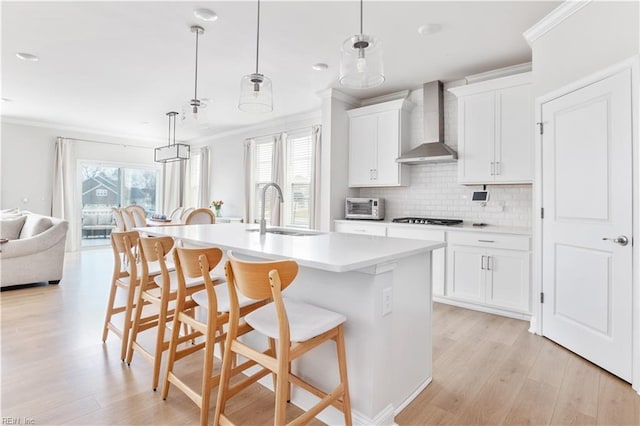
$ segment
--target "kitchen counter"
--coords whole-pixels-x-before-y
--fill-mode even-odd
[[[345,340],[353,423],[363,425],[394,425],[394,417],[431,382],[432,370],[431,308],[432,302],[431,283],[432,251],[446,246],[443,242],[334,233],[321,233],[297,236],[268,233],[262,236],[252,230],[256,225],[238,224],[214,224],[143,228],[138,230],[153,235],[168,235],[183,241],[187,245],[214,245],[226,250],[231,249],[239,257],[251,260],[293,258],[301,266],[296,280],[284,291],[285,297],[291,297],[344,314],[347,318],[345,326]],[[337,368],[335,345],[327,343],[311,351],[292,366],[294,373],[305,377],[318,388],[331,389],[336,386]],[[291,402],[306,410],[319,400],[313,395],[293,386]],[[335,408],[329,407],[316,416],[327,424],[343,424],[344,418]],[[264,340],[252,334],[244,336],[259,347],[264,346]],[[265,377],[259,382],[266,387],[273,389],[272,377]]]
[[[258,229],[255,225],[231,223],[220,226],[196,225],[177,227],[157,227],[140,229],[149,234],[156,235],[167,235],[194,244],[211,243],[225,250],[231,249],[235,252],[270,260],[285,259],[294,259],[302,266],[336,272],[344,272],[363,269],[412,255],[433,250],[445,246],[444,243],[417,240],[408,241],[404,239],[386,238],[372,236],[335,233],[317,233],[313,235],[292,236],[269,233],[261,237],[258,232],[246,231]]]
[[[382,221],[366,220],[348,220],[345,219],[333,221],[337,223],[359,223],[376,226],[387,226],[431,229],[443,231],[483,232],[496,233],[513,234],[518,235],[531,236],[532,232],[531,228],[525,227],[512,227],[496,225],[489,225],[482,227],[478,227],[472,226],[472,222],[466,221],[460,225],[453,225],[449,226],[439,225],[410,224],[404,223],[394,223],[391,219]]]

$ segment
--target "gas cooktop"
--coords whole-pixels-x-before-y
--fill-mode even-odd
[[[462,224],[464,220],[454,219],[445,219],[427,218],[407,217],[402,218],[394,218],[391,222],[398,223],[418,224],[435,225],[440,225],[449,226],[453,225]]]

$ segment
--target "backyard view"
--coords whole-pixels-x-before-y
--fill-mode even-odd
[[[109,244],[109,236],[115,225],[111,209],[133,205],[143,206],[148,216],[157,212],[157,200],[159,176],[159,170],[154,169],[108,166],[86,163],[81,166],[82,178],[82,246],[99,245]]]

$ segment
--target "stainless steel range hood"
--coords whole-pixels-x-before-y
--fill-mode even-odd
[[[424,133],[425,143],[424,143],[398,157],[396,162],[408,165],[429,163],[452,162],[457,160],[457,153],[444,143],[444,118],[443,85],[439,80],[423,84],[423,99],[424,111],[423,115],[424,123]]]

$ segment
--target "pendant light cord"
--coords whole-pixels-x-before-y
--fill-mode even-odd
[[[362,36],[363,32],[363,0],[361,0],[360,3],[360,33]]]
[[[199,33],[199,29],[196,29],[195,34],[196,32],[196,45],[195,66],[195,82],[194,95],[194,99],[197,100],[197,89],[198,69],[198,49]]]
[[[256,74],[258,74],[259,53],[259,49],[260,29],[260,0],[258,0],[257,5],[257,30],[256,51]]]

